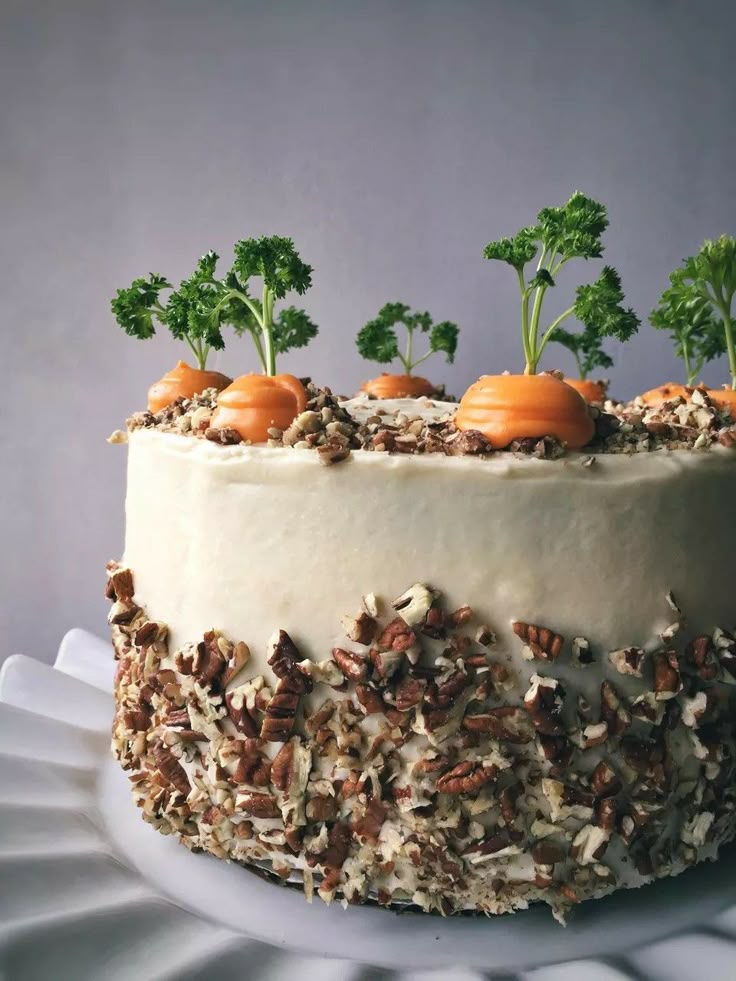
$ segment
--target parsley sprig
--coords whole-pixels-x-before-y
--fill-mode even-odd
[[[569,261],[576,258],[599,258],[603,251],[602,236],[609,223],[605,206],[576,191],[565,205],[541,209],[535,225],[523,228],[512,237],[490,242],[483,251],[486,258],[506,262],[516,270],[521,296],[521,323],[526,375],[536,373],[542,353],[566,319],[574,315],[593,336],[613,336],[625,341],[638,329],[639,321],[632,309],[623,307],[624,296],[619,275],[611,266],[604,266],[598,278],[591,284],[579,286],[576,291],[575,302],[554,319],[540,334],[540,322],[542,306],[546,292],[556,285],[558,275]],[[535,271],[527,277],[526,266],[537,259]]]
[[[669,330],[674,341],[676,354],[685,362],[688,385],[694,385],[705,363],[727,352],[733,390],[736,389],[736,340],[734,330],[733,299],[736,292],[736,240],[725,235],[715,240],[706,240],[697,255],[686,258],[682,265],[670,274],[670,286],[663,292],[658,306],[650,315],[650,322],[655,328]]]
[[[453,363],[457,346],[458,328],[453,322],[445,321],[435,324],[429,312],[412,312],[409,306],[400,302],[390,302],[383,306],[376,317],[368,322],[358,333],[356,342],[360,355],[368,360],[384,364],[397,360],[402,364],[406,374],[410,375],[415,368],[435,353],[444,352],[448,363]],[[429,350],[415,359],[413,347],[415,333],[428,334]],[[405,328],[407,336],[405,350],[401,352],[396,328],[399,324]]]
[[[586,327],[583,331],[575,334],[559,326],[554,333],[552,340],[564,347],[571,352],[575,360],[579,378],[583,380],[587,379],[592,371],[596,369],[607,369],[613,366],[613,360],[603,348],[602,339],[597,331]]]
[[[187,343],[201,369],[205,368],[209,351],[224,348],[223,327],[229,326],[239,335],[250,334],[264,372],[270,376],[276,374],[276,355],[307,344],[318,333],[318,328],[304,311],[291,306],[274,313],[275,303],[292,291],[302,295],[311,284],[312,267],[302,262],[290,238],[274,236],[242,240],[235,244],[233,266],[222,279],[215,274],[219,256],[211,250],[200,259],[194,272],[175,289],[165,277],[157,274],[134,280],[130,287],[119,290],[112,302],[112,310],[118,322],[129,335],[146,340],[154,335],[156,322],[167,328],[173,336]],[[254,280],[259,281],[259,297],[249,293]],[[164,290],[172,290],[166,302],[161,302]]]

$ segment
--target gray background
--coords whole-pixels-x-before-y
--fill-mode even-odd
[[[512,272],[481,259],[482,245],[531,221],[542,205],[561,203],[576,187],[607,202],[612,215],[606,258],[620,269],[629,302],[645,317],[674,266],[705,237],[736,230],[733,50],[736,4],[712,1],[584,0],[481,2],[470,0],[364,0],[360,2],[49,2],[0,0],[0,194],[0,293],[3,371],[0,584],[0,657],[17,650],[50,660],[64,630],[76,624],[104,634],[103,563],[122,549],[125,451],[104,441],[144,399],[147,386],[185,352],[163,335],[145,344],[126,338],[109,317],[109,299],[117,287],[150,270],[183,276],[210,246],[224,254],[239,236],[289,233],[317,272],[303,303],[322,328],[311,349],[283,359],[281,366],[348,391],[375,368],[361,364],[352,342],[357,329],[388,299],[401,299],[458,322],[463,330],[456,365],[426,364],[426,372],[459,393],[482,372],[519,368],[518,301]],[[627,397],[678,372],[667,339],[646,327],[629,348],[615,351],[614,390]],[[216,366],[237,374],[255,368],[246,341],[234,341]],[[566,289],[595,272],[594,263],[569,269]],[[546,366],[571,367],[565,354],[551,351]],[[724,364],[710,366],[705,380],[724,381]]]

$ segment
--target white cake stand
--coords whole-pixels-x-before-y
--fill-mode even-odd
[[[736,971],[736,848],[727,849],[718,863],[698,867],[677,878],[580,906],[567,928],[559,927],[545,907],[498,918],[442,918],[411,913],[399,915],[375,908],[308,905],[299,891],[275,886],[242,869],[187,850],[144,825],[129,795],[127,780],[109,755],[113,661],[109,644],[76,629],[65,637],[53,668],[23,656],[10,657],[0,674],[0,977],[5,981],[52,979],[83,981],[245,980],[250,981],[386,981],[434,978],[444,981],[522,977],[542,981],[616,981],[645,978],[689,981],[703,974],[711,981],[734,981]]]

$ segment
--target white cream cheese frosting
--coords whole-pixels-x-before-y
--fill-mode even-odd
[[[168,625],[175,645],[195,639],[214,626],[232,637],[246,639],[257,656],[276,627],[289,631],[308,657],[326,658],[337,640],[340,616],[356,613],[361,595],[374,591],[390,602],[416,580],[441,588],[451,603],[471,605],[510,646],[512,619],[547,624],[569,638],[582,630],[593,644],[611,650],[624,644],[648,645],[673,617],[663,598],[672,590],[693,631],[711,632],[716,624],[729,625],[734,615],[733,581],[736,568],[736,524],[730,515],[736,495],[736,460],[728,450],[676,451],[590,458],[574,453],[554,462],[501,454],[487,460],[356,452],[337,467],[323,468],[314,452],[255,446],[224,447],[156,430],[139,429],[130,433],[124,563],[135,570],[138,599]]]

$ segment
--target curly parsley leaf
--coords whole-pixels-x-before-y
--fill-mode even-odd
[[[456,353],[459,330],[457,326],[453,323],[448,321],[444,321],[432,326],[429,340],[430,344],[430,348],[433,353],[440,352],[444,352],[448,363],[452,364]]]
[[[673,342],[676,356],[682,359],[685,365],[687,385],[695,385],[705,364],[727,352],[726,333],[723,320],[716,315],[712,298],[704,296],[702,285],[697,285],[692,275],[695,269],[693,260],[686,260],[686,264],[670,273],[670,285],[661,295],[658,306],[650,313],[649,322],[655,329],[668,331]]]
[[[412,312],[409,306],[400,302],[391,302],[383,305],[376,318],[370,321],[359,331],[356,340],[359,353],[366,359],[383,364],[399,359],[407,374],[434,353],[444,353],[448,362],[453,363],[457,345],[458,327],[447,320],[435,325],[429,312]],[[413,336],[415,332],[429,335],[429,350],[417,359],[413,359]],[[405,352],[400,351],[396,327],[402,325],[408,334]]]
[[[356,339],[356,343],[360,354],[363,358],[383,364],[387,364],[399,357],[398,337],[391,323],[378,317],[368,322],[359,332]]]
[[[128,288],[119,289],[111,302],[111,309],[116,320],[128,335],[142,339],[148,339],[154,336],[155,332],[154,318],[157,318],[162,309],[159,299],[162,290],[172,288],[166,277],[152,273],[147,278],[136,278]]]
[[[489,243],[484,250],[484,258],[506,262],[518,271],[522,271],[525,265],[535,257],[538,251],[538,236],[535,227],[523,228],[512,237],[503,238]]]
[[[233,270],[244,284],[253,277],[259,277],[268,291],[277,299],[281,299],[292,290],[301,295],[311,286],[312,267],[302,261],[294,246],[292,239],[280,236],[262,237],[257,239],[253,238],[237,242],[234,249],[235,255]]]
[[[594,336],[614,336],[625,341],[638,327],[639,321],[631,309],[624,307],[619,275],[609,266],[605,267],[598,280],[588,286],[577,287],[575,302],[542,331],[540,325],[543,302],[546,292],[558,284],[560,271],[570,260],[598,258],[603,252],[602,236],[608,226],[607,208],[577,190],[564,205],[544,208],[538,213],[536,225],[524,227],[512,237],[491,242],[483,251],[486,258],[504,261],[516,269],[521,296],[522,341],[528,374],[536,372],[543,350],[549,341],[559,336],[562,322],[574,314],[586,325],[590,344]],[[536,258],[536,270],[527,278],[524,266]],[[590,349],[589,360],[608,356]]]
[[[309,317],[305,311],[291,306],[281,310],[273,322],[273,341],[276,354],[283,354],[289,350],[306,346],[318,333],[318,327]]]
[[[632,309],[623,307],[624,295],[619,274],[611,266],[604,266],[598,278],[591,284],[579,286],[576,291],[576,300],[573,309],[575,315],[587,329],[601,336],[612,336],[621,341],[627,341],[637,330],[640,322]]]
[[[602,339],[597,331],[586,328],[579,333],[572,333],[559,326],[551,339],[568,350],[574,355],[580,379],[586,379],[593,370],[600,369],[607,369],[613,366],[613,360],[602,347]]]

